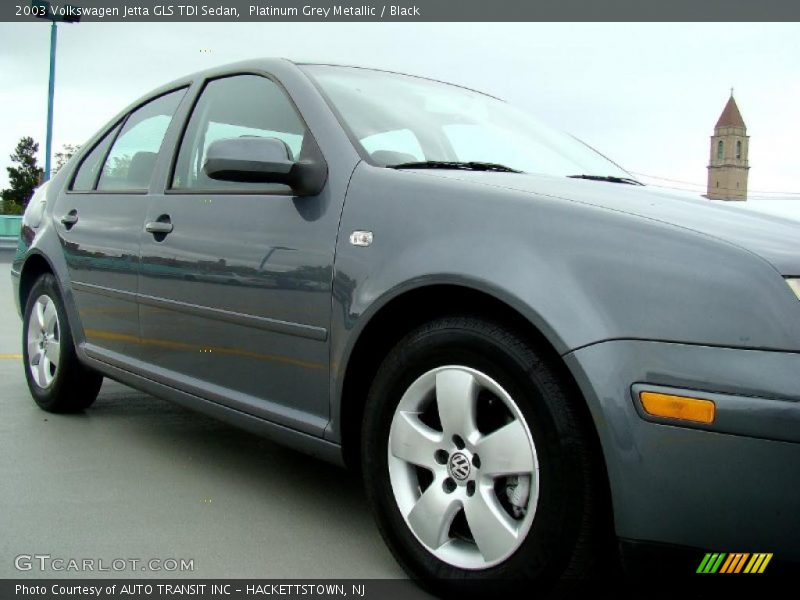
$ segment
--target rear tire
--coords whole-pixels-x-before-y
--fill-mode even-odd
[[[598,469],[591,457],[589,424],[555,365],[511,329],[473,317],[446,317],[425,324],[403,338],[382,362],[368,395],[362,433],[362,466],[367,497],[383,537],[403,568],[429,590],[442,595],[470,595],[513,588],[535,590],[538,597],[573,590],[577,581],[593,576],[603,529],[596,499],[600,495]],[[520,580],[536,583],[535,587],[518,588]]]
[[[103,380],[102,376],[81,364],[75,352],[74,342],[56,281],[52,274],[47,273],[41,276],[34,284],[28,296],[23,319],[23,361],[26,378],[31,395],[39,407],[49,412],[60,413],[77,412],[87,408],[95,401]]]

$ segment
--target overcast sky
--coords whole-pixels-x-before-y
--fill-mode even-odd
[[[262,55],[373,66],[433,77],[486,91],[523,107],[555,127],[573,133],[632,172],[663,178],[647,180],[653,184],[704,191],[711,133],[732,88],[750,133],[750,196],[785,196],[759,205],[761,209],[800,216],[800,24],[550,24],[266,23],[204,24],[84,23],[59,27],[54,150],[66,143],[81,144],[125,105],[151,89],[190,72],[215,65]],[[8,158],[20,136],[31,135],[39,142],[43,154],[45,137],[49,31],[47,23],[1,24],[0,34],[0,186],[6,186]]]

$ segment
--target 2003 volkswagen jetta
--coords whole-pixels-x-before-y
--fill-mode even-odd
[[[786,560],[798,559],[800,445],[800,268],[799,225],[707,201],[654,193],[594,150],[486,94],[421,78],[359,68],[259,60],[195,74],[158,89],[117,115],[30,201],[12,274],[22,316],[25,373],[34,399],[43,409],[56,412],[86,409],[106,376],[360,471],[381,532],[404,569],[439,590],[455,590],[479,580],[531,579],[545,587],[560,578],[589,576],[609,538],[633,548],[645,541],[697,549],[766,551]]]

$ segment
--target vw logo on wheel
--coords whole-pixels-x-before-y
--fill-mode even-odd
[[[469,459],[462,453],[458,452],[451,455],[448,467],[450,473],[453,478],[459,481],[463,481],[469,476],[471,468]]]

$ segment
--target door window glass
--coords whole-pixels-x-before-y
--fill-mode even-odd
[[[233,182],[214,180],[208,177],[203,170],[207,150],[210,144],[218,139],[250,136],[278,138],[285,142],[291,151],[291,160],[301,160],[309,149],[303,145],[308,136],[305,126],[282,89],[274,82],[267,78],[253,75],[240,75],[213,80],[206,85],[194,109],[182,141],[172,181],[172,189],[207,189],[262,190],[275,187],[282,188],[287,186],[276,184]]]
[[[145,191],[149,186],[161,145],[173,116],[185,92],[185,88],[159,97],[136,109],[126,121],[105,162],[98,185],[98,190],[105,191],[112,190]]]
[[[117,125],[89,152],[83,160],[77,172],[72,184],[71,189],[77,191],[88,191],[94,189],[103,159],[107,152],[119,129],[119,125]]]

